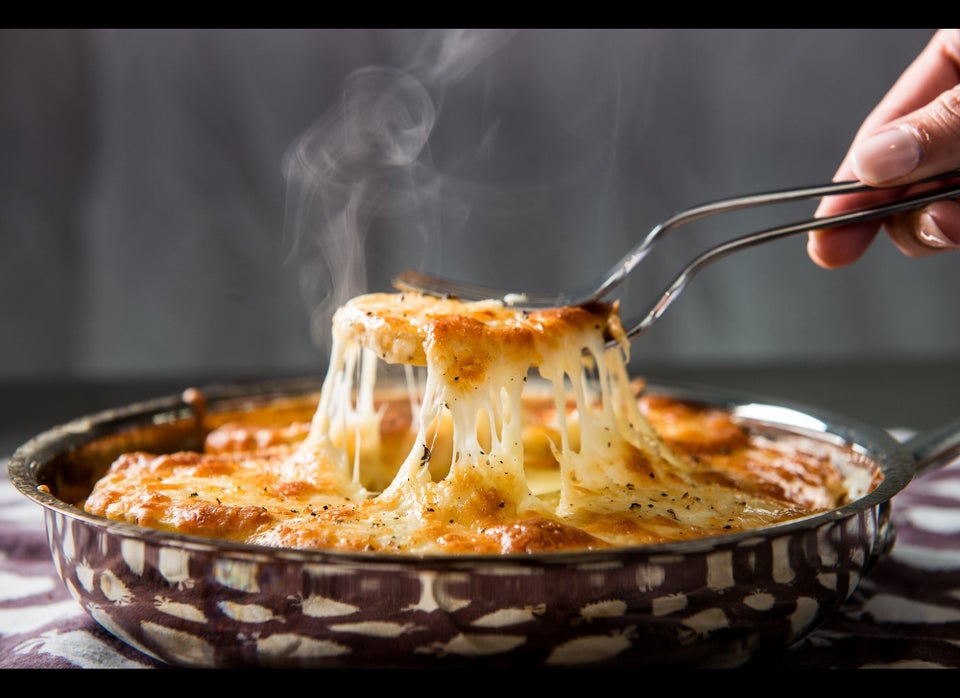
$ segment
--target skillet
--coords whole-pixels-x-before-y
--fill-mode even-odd
[[[595,551],[496,556],[405,556],[266,548],[161,532],[89,515],[77,506],[119,452],[139,449],[163,452],[200,449],[205,432],[218,416],[294,403],[313,404],[321,383],[313,379],[204,387],[204,411],[178,394],[87,415],[39,434],[16,450],[7,467],[15,488],[43,508],[49,546],[57,572],[69,592],[96,622],[127,644],[163,662],[180,667],[368,668],[734,666],[800,641],[839,609],[897,538],[891,518],[893,496],[916,477],[954,461],[960,454],[960,421],[900,443],[883,429],[802,405],[706,388],[652,385],[646,390],[722,409],[753,430],[796,435],[846,455],[850,469],[883,473],[880,485],[850,503],[818,515],[760,530],[679,542]]]

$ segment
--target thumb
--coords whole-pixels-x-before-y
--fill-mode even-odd
[[[905,184],[930,176],[960,168],[960,84],[939,95],[935,100],[885,126],[880,130],[859,139],[851,150],[850,161],[854,173],[859,180],[872,185],[890,185]]]

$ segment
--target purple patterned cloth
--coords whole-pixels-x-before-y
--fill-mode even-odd
[[[793,646],[744,668],[960,668],[960,461],[914,481],[894,499],[894,519],[899,534],[893,551],[876,565],[842,609],[817,630]],[[46,539],[41,508],[18,493],[5,476],[0,479],[0,668],[158,668],[166,666],[126,645],[100,627],[69,594],[56,573]]]

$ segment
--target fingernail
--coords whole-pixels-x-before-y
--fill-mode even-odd
[[[928,212],[924,212],[920,218],[920,230],[919,239],[926,245],[932,248],[946,248],[957,247],[957,243],[943,233],[934,216]]]
[[[856,145],[852,153],[852,163],[854,172],[861,181],[877,184],[897,179],[908,174],[916,168],[921,159],[921,149],[919,141],[910,128],[898,127],[872,136]]]

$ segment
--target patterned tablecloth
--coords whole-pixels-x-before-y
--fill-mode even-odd
[[[876,565],[842,609],[804,640],[752,668],[960,668],[960,461],[916,479],[894,499],[894,518],[899,534],[893,551]],[[160,668],[164,665],[138,652],[106,632],[71,598],[56,573],[47,544],[41,509],[15,490],[6,476],[6,461],[2,461],[4,477],[0,477],[0,668]]]

